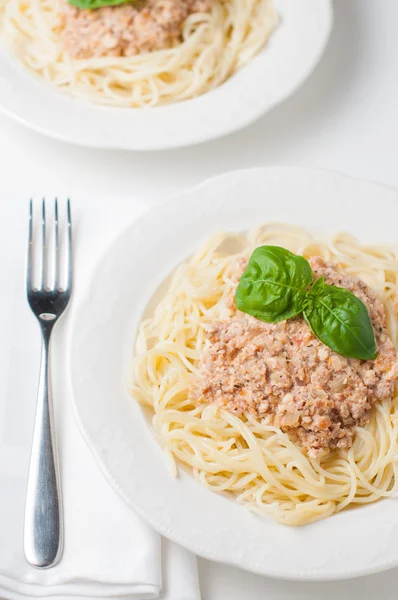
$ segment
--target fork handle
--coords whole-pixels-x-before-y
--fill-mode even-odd
[[[28,479],[25,513],[24,542],[24,550],[27,561],[33,566],[39,568],[45,568],[54,565],[59,558],[62,551],[62,518],[60,485],[57,456],[55,443],[53,409],[50,372],[50,338],[53,322],[49,321],[45,322],[41,321],[42,331],[42,353],[36,413]]]

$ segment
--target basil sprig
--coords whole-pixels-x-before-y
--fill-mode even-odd
[[[307,301],[304,311],[304,317],[314,333],[320,340],[335,351],[347,357],[356,358],[365,360],[376,358],[377,352],[374,334],[368,311],[363,302],[352,293],[345,289],[333,286],[326,285],[323,277],[315,281],[307,296]]]
[[[302,314],[315,335],[325,344],[338,353],[347,357],[368,360],[376,358],[377,351],[373,329],[367,308],[362,301],[346,289],[325,284],[324,278],[319,278],[313,284],[313,276],[311,266],[305,258],[298,256],[283,248],[275,246],[261,246],[254,251],[237,287],[235,298],[236,306],[239,310],[266,322],[275,323]]]
[[[134,0],[68,0],[69,4],[81,9],[85,9],[92,10],[100,8],[106,6],[115,6],[127,3],[128,2],[134,2]]]
[[[299,315],[303,310],[306,299],[306,289],[311,285],[313,278],[311,267],[307,260],[282,248],[274,246],[262,246],[255,249],[245,270],[240,280],[236,294],[236,307],[240,310],[266,322],[278,322]]]

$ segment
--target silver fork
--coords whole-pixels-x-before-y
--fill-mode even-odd
[[[60,276],[60,256],[57,199],[54,208],[54,247],[52,284],[47,286],[48,278],[48,253],[46,239],[46,222],[45,203],[43,199],[41,233],[42,240],[41,257],[41,285],[35,289],[33,280],[34,246],[33,207],[30,201],[29,238],[26,283],[28,302],[40,325],[42,337],[42,353],[36,412],[28,481],[25,511],[24,550],[27,561],[35,567],[44,568],[54,565],[61,556],[63,541],[63,524],[59,472],[55,441],[50,371],[50,340],[53,327],[66,308],[70,299],[72,286],[72,237],[70,204],[69,199],[67,205],[66,267],[66,283],[61,289]]]

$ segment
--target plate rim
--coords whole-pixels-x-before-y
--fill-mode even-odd
[[[84,307],[90,295],[90,290],[100,263],[108,253],[131,228],[138,227],[141,222],[160,208],[179,203],[184,196],[191,194],[212,185],[215,181],[226,180],[231,176],[236,176],[237,171],[230,171],[219,175],[214,176],[190,188],[173,195],[159,204],[150,208],[135,218],[119,231],[99,254],[84,292],[81,296],[78,307],[74,308],[71,320],[67,345],[67,369],[72,385],[72,401],[73,411],[80,431],[85,442],[93,454],[100,469],[104,476],[117,493],[129,507],[135,511],[158,532],[174,542],[183,546],[192,552],[204,558],[224,564],[232,565],[253,573],[280,579],[295,581],[328,581],[353,578],[385,571],[398,565],[398,551],[396,558],[381,564],[376,563],[352,570],[342,571],[332,571],[327,575],[319,574],[315,571],[297,572],[293,574],[286,574],[281,571],[265,570],[249,564],[241,564],[232,559],[221,558],[210,551],[200,548],[191,541],[184,540],[150,515],[142,506],[134,502],[132,498],[117,482],[112,474],[104,463],[89,432],[83,422],[78,409],[72,374],[72,357],[71,346],[79,314],[79,308]],[[244,169],[237,172],[246,176],[254,172],[270,172],[283,169],[291,173],[296,172],[316,173],[353,183],[359,183],[383,190],[398,197],[398,191],[395,187],[366,179],[348,176],[337,171],[318,168],[312,168],[278,165],[268,167],[260,167]]]

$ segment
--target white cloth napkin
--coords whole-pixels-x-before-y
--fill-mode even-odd
[[[74,419],[65,365],[63,343],[67,320],[59,323],[53,345],[53,386],[55,401],[57,439],[61,468],[65,540],[62,560],[53,568],[42,571],[32,568],[26,563],[23,553],[23,522],[26,482],[34,414],[40,354],[39,329],[27,306],[24,295],[23,264],[26,229],[16,225],[26,212],[3,204],[0,208],[0,272],[1,278],[0,309],[4,326],[0,339],[0,598],[15,600],[38,597],[77,600],[91,598],[130,598],[135,599],[164,598],[168,600],[200,600],[196,560],[193,555],[176,545],[163,539],[139,518],[116,494],[102,475],[90,451],[81,437]]]

